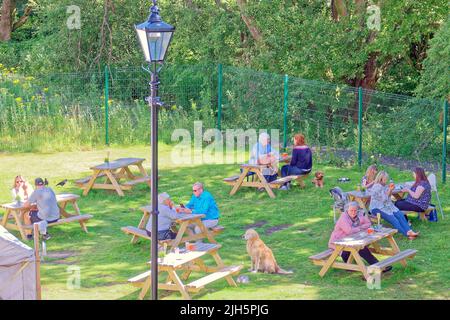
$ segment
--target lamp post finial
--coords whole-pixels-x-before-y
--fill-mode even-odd
[[[153,5],[150,9],[150,13],[149,22],[153,23],[157,22],[161,22],[162,21],[160,16],[159,13],[159,9],[157,5],[157,0],[152,0],[153,4]]]

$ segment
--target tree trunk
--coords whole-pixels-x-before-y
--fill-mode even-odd
[[[9,41],[11,38],[12,29],[13,23],[12,18],[13,20],[12,14],[13,10],[15,7],[15,0],[3,0],[3,3],[1,8],[0,27],[0,41]]]
[[[27,5],[24,11],[24,14],[22,15],[18,21],[14,22],[13,26],[12,27],[12,31],[14,31],[19,28],[23,25],[25,24],[29,17],[32,11],[32,8],[28,6]]]
[[[237,3],[240,10],[242,20],[243,20],[247,27],[254,40],[257,42],[261,42],[262,41],[262,37],[261,33],[258,29],[254,24],[254,18],[250,17],[245,14],[245,8],[246,0],[237,0]]]

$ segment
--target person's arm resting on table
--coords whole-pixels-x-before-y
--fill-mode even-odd
[[[412,191],[411,189],[403,189],[407,192],[408,192],[411,197],[415,199],[419,199],[424,191],[426,189],[422,186],[418,186],[416,189],[416,191]]]

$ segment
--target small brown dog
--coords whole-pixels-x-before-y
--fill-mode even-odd
[[[318,171],[315,173],[315,177],[312,182],[317,187],[323,188],[324,186],[324,180],[323,182],[324,177],[324,173],[322,171]]]
[[[259,271],[266,273],[288,274],[292,274],[293,272],[284,270],[279,267],[270,248],[268,248],[260,238],[258,233],[253,229],[248,229],[243,237],[247,242],[247,251],[251,259],[251,268],[249,271],[255,273]]]

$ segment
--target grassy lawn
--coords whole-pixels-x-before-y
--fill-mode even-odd
[[[416,256],[405,269],[399,264],[394,265],[393,271],[382,278],[381,290],[369,290],[359,274],[333,269],[322,278],[318,275],[319,267],[313,265],[308,258],[312,254],[325,250],[333,225],[332,200],[328,193],[329,188],[337,184],[336,179],[343,176],[351,178],[351,183],[339,185],[346,191],[354,189],[363,173],[353,168],[339,168],[315,165],[315,169],[322,169],[325,173],[325,189],[315,189],[309,181],[305,190],[294,188],[289,191],[275,191],[277,198],[272,200],[264,193],[259,193],[252,189],[240,191],[234,196],[229,196],[230,187],[221,181],[224,177],[236,174],[238,170],[236,165],[195,165],[182,167],[170,163],[170,147],[160,146],[160,190],[168,192],[176,202],[187,202],[191,194],[191,184],[198,180],[205,183],[207,188],[215,197],[221,211],[221,223],[227,229],[216,238],[223,247],[219,252],[226,264],[244,264],[241,274],[249,275],[250,282],[234,288],[229,287],[225,280],[215,282],[192,298],[197,299],[449,299],[450,285],[449,261],[450,243],[449,230],[450,222],[450,194],[447,187],[439,185],[441,199],[447,218],[436,223],[427,223],[413,219],[413,229],[421,231],[421,236],[412,242],[400,235],[395,236],[401,249],[413,248],[419,250]],[[120,231],[121,226],[137,225],[142,215],[138,208],[150,202],[150,189],[141,184],[122,198],[111,192],[94,190],[87,196],[78,200],[81,211],[95,216],[88,224],[88,235],[83,232],[77,223],[50,228],[53,238],[47,242],[48,257],[42,267],[43,299],[136,299],[139,291],[126,283],[127,279],[146,270],[146,262],[150,257],[150,243],[142,241],[132,246],[130,237]],[[46,177],[52,187],[62,179],[74,180],[90,174],[88,167],[104,161],[105,150],[48,154],[0,154],[0,202],[10,202],[10,190],[15,175],[20,174],[31,180],[38,176]],[[262,227],[255,228],[271,249],[282,268],[295,271],[293,275],[274,275],[249,273],[250,262],[242,237],[246,226],[261,221],[267,221]],[[148,169],[150,165],[150,147],[128,147],[124,148],[111,148],[111,158],[128,157],[145,157],[144,165]],[[67,288],[67,279],[73,266],[81,268],[81,289],[71,289]],[[387,169],[395,181],[411,181],[411,172],[401,172],[394,169]],[[81,194],[81,190],[72,183],[68,183],[63,187],[54,187],[56,193],[67,192]],[[181,295],[177,293],[160,291],[160,299],[180,299]],[[290,225],[284,229],[269,235],[265,232],[273,226]]]

